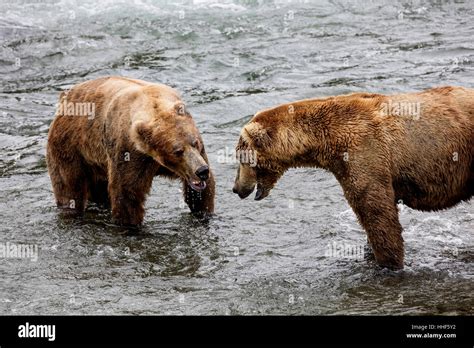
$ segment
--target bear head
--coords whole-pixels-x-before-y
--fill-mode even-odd
[[[255,196],[255,200],[260,200],[268,196],[271,190],[287,168],[276,156],[275,147],[279,145],[276,136],[276,129],[270,127],[266,127],[257,121],[250,121],[242,130],[236,149],[236,154],[239,164],[233,190],[242,199],[248,197],[254,190],[257,186],[257,191]]]
[[[137,150],[150,156],[157,162],[175,175],[186,181],[191,188],[197,191],[203,191],[206,187],[206,182],[210,175],[210,171],[204,149],[204,145],[199,132],[192,118],[181,101],[177,100],[161,100],[152,102],[152,106],[134,115],[132,120],[131,137]]]

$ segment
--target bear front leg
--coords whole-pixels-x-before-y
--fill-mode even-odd
[[[153,177],[153,173],[145,168],[141,164],[131,161],[110,165],[108,175],[109,179],[108,188],[112,213],[113,223],[124,226],[136,226],[141,225],[144,217],[144,205],[152,183]]]
[[[57,205],[65,216],[75,216],[80,215],[84,212],[87,200],[87,176],[84,170],[84,165],[80,157],[71,155],[70,157],[61,156],[61,153],[54,148],[48,147],[47,157],[48,169],[51,179],[54,193]]]
[[[402,228],[399,221],[398,212],[395,202],[393,188],[390,184],[383,184],[372,178],[367,178],[363,180],[353,180],[352,183],[362,182],[369,183],[363,189],[347,186],[343,186],[346,197],[368,236],[369,243],[373,250],[376,262],[380,266],[395,270],[403,268],[404,260],[404,242],[402,236]]]

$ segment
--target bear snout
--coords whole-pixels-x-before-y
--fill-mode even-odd
[[[200,167],[195,171],[195,175],[200,178],[200,179],[204,181],[208,179],[209,177],[209,167],[210,166],[204,165]]]
[[[247,188],[241,188],[239,184],[236,182],[232,190],[234,192],[232,193],[238,194],[238,196],[242,199],[244,199],[248,197],[254,190],[254,186]]]

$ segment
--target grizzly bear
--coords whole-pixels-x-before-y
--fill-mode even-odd
[[[264,199],[287,169],[297,167],[312,167],[323,168],[332,172],[342,187],[345,196],[367,233],[369,244],[372,248],[377,264],[392,269],[402,269],[404,262],[404,247],[397,206],[398,202],[422,211],[434,211],[451,207],[461,201],[470,199],[474,192],[474,90],[460,87],[439,87],[416,93],[390,95],[359,93],[319,99],[301,100],[258,112],[242,130],[236,149],[238,155],[250,151],[255,152],[257,165],[251,166],[241,159],[233,191],[244,199],[257,187],[255,200]]]
[[[56,116],[50,127],[47,146],[47,164],[58,207],[74,215],[83,212],[88,200],[111,206],[113,219],[117,224],[134,226],[141,225],[144,215],[144,202],[156,175],[182,180],[184,198],[192,212],[213,213],[215,184],[200,134],[193,120],[176,91],[165,85],[120,77],[107,77],[84,82],[61,94]]]

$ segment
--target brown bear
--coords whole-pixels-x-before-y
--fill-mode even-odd
[[[314,167],[326,169],[333,173],[343,188],[344,194],[366,232],[378,264],[393,269],[403,269],[404,253],[402,230],[398,216],[397,202],[402,202],[413,209],[432,211],[451,207],[461,201],[470,199],[474,192],[474,90],[460,87],[439,87],[416,93],[389,95],[359,93],[319,99],[301,100],[258,112],[242,130],[236,150],[241,159],[233,191],[244,199],[257,187],[256,200],[265,198],[278,180],[287,169],[297,167]],[[253,167],[242,160],[248,151],[255,152],[257,164]]]
[[[120,77],[107,77],[84,82],[61,94],[56,116],[50,127],[47,146],[47,164],[58,207],[70,213],[83,213],[88,200],[111,205],[113,221],[122,225],[141,225],[144,215],[144,203],[155,176],[164,176],[168,178],[179,178],[183,183],[184,198],[192,212],[212,213],[214,209],[215,184],[200,134],[193,120],[176,91],[165,85]]]

